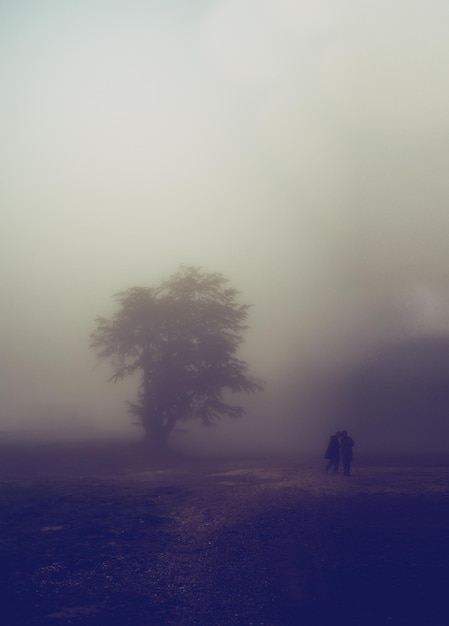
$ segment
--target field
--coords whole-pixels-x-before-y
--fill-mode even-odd
[[[296,458],[272,459],[194,460],[177,456],[149,461],[133,446],[39,446],[11,445],[2,447],[0,460],[1,524],[1,623],[7,626],[73,625],[86,626],[181,626],[186,625],[323,626],[327,624],[353,626],[449,626],[449,466],[399,467],[355,466],[352,477],[325,475],[321,461],[304,465]]]

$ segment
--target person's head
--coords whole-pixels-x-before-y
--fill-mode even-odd
[[[337,431],[335,435],[337,438],[340,438],[342,433],[339,431]]]
[[[347,437],[348,435],[347,431],[345,430],[341,432],[341,436],[343,437]]]

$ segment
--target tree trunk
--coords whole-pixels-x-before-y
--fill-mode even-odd
[[[149,448],[160,449],[162,450],[167,448],[168,438],[168,434],[162,430],[158,429],[146,429],[145,434],[145,439]]]
[[[157,412],[151,411],[150,415],[147,413],[142,419],[142,423],[145,433],[145,440],[149,448],[156,450],[163,450],[167,448],[169,436],[173,428],[175,422],[172,420],[168,420],[164,419],[164,416]]]
[[[177,420],[166,408],[166,399],[157,384],[152,381],[150,374],[143,371],[143,385],[141,422],[145,432],[145,439],[149,448],[156,450],[163,450],[167,448],[168,438]]]

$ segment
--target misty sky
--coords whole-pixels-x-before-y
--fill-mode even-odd
[[[169,277],[181,263],[224,273],[252,307],[245,354],[255,374],[267,378],[266,404],[297,377],[334,367],[377,342],[399,335],[439,332],[448,328],[449,131],[449,3],[433,0],[129,0],[122,2],[111,0],[0,0],[1,145],[0,150],[2,324],[0,362],[1,423],[8,427],[32,416],[73,415],[78,419],[128,421],[121,402],[130,395],[127,385],[115,388],[105,382],[109,368],[98,366],[87,348],[95,317],[113,312],[112,294],[133,285],[154,285]]]

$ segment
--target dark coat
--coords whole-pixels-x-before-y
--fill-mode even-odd
[[[348,462],[352,461],[353,457],[353,448],[355,444],[352,438],[348,436],[342,437],[341,442],[341,452],[342,458],[344,462]]]
[[[340,458],[340,445],[337,437],[334,435],[330,437],[330,441],[324,457],[326,459],[338,462]]]

